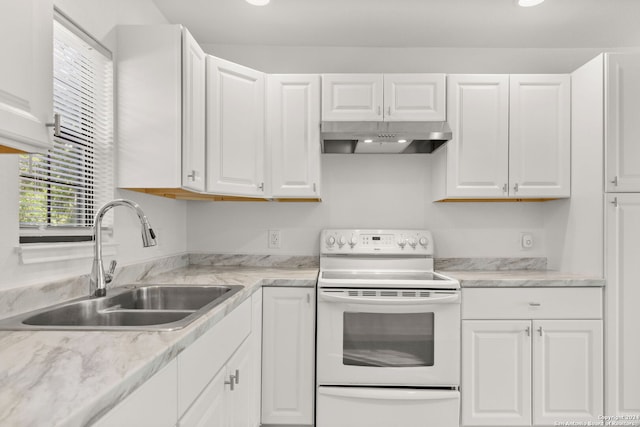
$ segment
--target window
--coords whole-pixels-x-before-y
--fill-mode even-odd
[[[111,53],[76,26],[57,10],[54,24],[53,93],[53,112],[60,115],[60,134],[54,137],[53,147],[47,154],[20,156],[20,196],[19,217],[21,232],[20,243],[90,240],[94,214],[100,206],[113,197],[113,69]]]

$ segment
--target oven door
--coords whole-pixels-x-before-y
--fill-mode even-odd
[[[460,330],[460,291],[399,290],[395,289],[318,289],[317,351],[317,379],[319,385],[370,385],[455,387],[459,386]]]

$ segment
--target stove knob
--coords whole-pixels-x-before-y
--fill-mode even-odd
[[[419,242],[420,245],[424,247],[426,247],[428,244],[428,239],[425,237],[420,237]]]
[[[345,245],[347,241],[346,242],[346,238],[342,235],[341,235],[338,240],[338,244],[340,248],[341,247]]]
[[[326,245],[329,247],[333,246],[335,244],[336,240],[334,236],[328,236],[326,239]]]
[[[409,245],[413,248],[415,248],[417,244],[417,242],[416,238],[413,237],[409,239],[408,240]]]
[[[403,249],[404,249],[405,246],[407,242],[406,243],[406,239],[402,238],[398,241],[398,243],[399,247]]]
[[[356,235],[352,235],[349,241],[349,245],[351,246],[352,249],[357,243],[357,237]]]

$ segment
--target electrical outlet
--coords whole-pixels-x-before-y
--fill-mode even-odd
[[[534,241],[533,234],[529,233],[522,233],[521,236],[521,248],[524,249],[529,249],[533,248],[534,244]]]
[[[281,234],[280,230],[269,230],[268,233],[268,248],[273,249],[279,249],[281,244]]]

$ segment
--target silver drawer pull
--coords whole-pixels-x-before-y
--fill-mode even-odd
[[[544,335],[543,334],[543,329],[541,325],[537,330],[540,336]]]
[[[230,375],[229,377],[229,381],[225,381],[224,384],[230,386],[230,390],[233,391],[234,391],[234,387],[235,381],[234,382],[235,377],[234,375]]]
[[[529,306],[534,307],[540,307],[541,305],[541,303],[534,302],[530,302],[529,305]]]
[[[529,336],[531,335],[531,329],[528,325],[525,330],[528,337]]]

